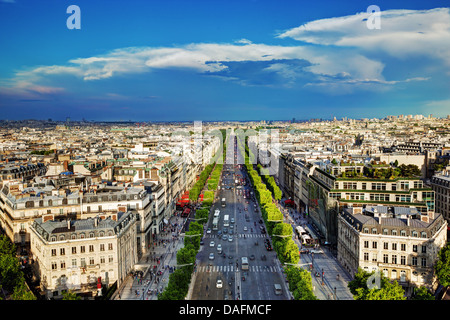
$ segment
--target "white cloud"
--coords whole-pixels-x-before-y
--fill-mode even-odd
[[[437,8],[428,10],[391,10],[381,11],[380,22],[381,29],[368,29],[366,20],[371,14],[364,12],[347,16],[316,20],[286,31],[278,35],[279,39],[289,37],[297,40],[320,45],[359,48],[365,52],[384,52],[398,58],[423,55],[441,59],[450,67],[450,8]]]

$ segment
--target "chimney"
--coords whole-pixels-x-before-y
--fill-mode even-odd
[[[71,227],[71,220],[69,219],[67,219],[67,227],[70,231]]]

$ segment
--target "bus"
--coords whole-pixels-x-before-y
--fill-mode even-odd
[[[302,244],[311,244],[312,240],[313,240],[306,230],[300,226],[297,226],[296,229],[295,229],[298,235],[301,240]]]
[[[221,202],[221,206],[224,207],[226,206],[226,199],[224,198],[222,198]]]
[[[229,225],[229,215],[224,215],[224,222],[223,226],[226,227],[230,226]]]
[[[214,217],[213,220],[213,224],[212,229],[214,230],[218,230],[219,219],[218,217]]]
[[[242,270],[249,270],[248,258],[246,257],[242,257],[241,260],[241,266]]]

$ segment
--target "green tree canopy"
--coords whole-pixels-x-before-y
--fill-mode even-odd
[[[450,285],[450,243],[448,243],[439,251],[438,255],[438,259],[435,264],[434,270],[436,275],[439,282],[442,286],[446,287]]]
[[[370,273],[359,268],[357,273],[355,275],[353,280],[348,283],[348,287],[353,295],[355,300],[405,300],[404,291],[402,287],[395,281],[391,282],[381,272],[377,273],[374,271]],[[368,283],[376,282],[377,281],[372,281],[374,277],[378,277],[379,282],[381,289],[375,286],[372,288],[368,288]]]

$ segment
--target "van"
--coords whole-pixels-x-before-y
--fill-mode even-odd
[[[281,295],[282,293],[282,289],[280,284],[274,284],[274,288],[276,296],[277,295]]]

